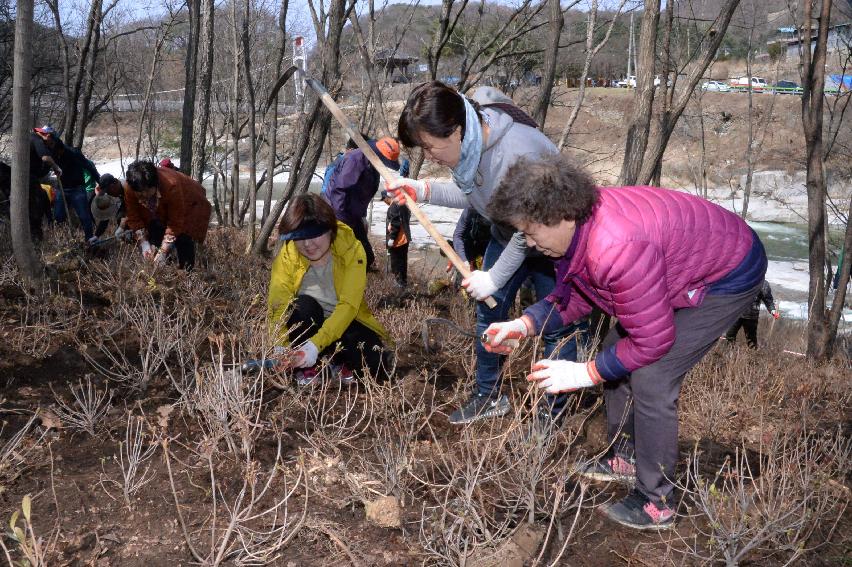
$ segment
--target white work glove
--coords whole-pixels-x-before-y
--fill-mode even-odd
[[[156,254],[154,258],[154,264],[158,266],[162,266],[166,264],[168,259],[168,252],[164,251],[161,248]]]
[[[532,324],[526,316],[511,321],[494,323],[487,328],[482,338],[483,345],[486,351],[499,354],[510,354],[513,350],[519,346],[519,340],[530,335],[532,330]]]
[[[140,240],[140,247],[143,257],[147,260],[153,260],[156,253],[156,249],[146,240]]]
[[[479,270],[475,270],[469,277],[464,279],[461,284],[474,299],[481,301],[497,292],[499,288],[496,285],[488,272]]]
[[[409,178],[400,177],[386,184],[386,189],[400,204],[404,204],[406,197],[412,198],[418,202],[428,202],[430,195],[430,186],[428,180],[417,180]]]
[[[777,308],[771,311],[771,313],[772,317],[777,320],[778,319],[780,318],[780,312]]]
[[[91,236],[87,241],[88,245],[90,245],[90,246],[94,244],[99,240],[97,236]]]
[[[308,340],[294,353],[294,359],[293,366],[300,368],[308,368],[315,365],[319,354],[318,349],[312,341]]]
[[[392,239],[388,239],[387,242],[387,246],[388,248],[392,248],[394,244],[394,240]]]
[[[527,377],[528,381],[535,382],[537,387],[550,394],[569,392],[596,385],[603,380],[593,377],[590,371],[589,364],[563,360],[556,360],[544,359],[538,361],[532,368],[532,372]]]

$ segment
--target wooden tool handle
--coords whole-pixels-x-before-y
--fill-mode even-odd
[[[306,78],[307,84],[319,95],[321,100],[354,141],[358,147],[384,180],[389,183],[399,178],[398,174],[387,167],[367,142],[353,126],[321,83],[311,78]],[[471,273],[468,267],[446,240],[438,231],[414,200],[407,198],[405,202],[410,211],[438,245],[453,265],[465,278],[470,277]],[[496,300],[489,296],[484,301],[489,308],[496,308]]]

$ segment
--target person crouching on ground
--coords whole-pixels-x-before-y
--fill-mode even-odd
[[[364,297],[366,286],[366,253],[350,227],[337,220],[331,206],[317,194],[302,194],[291,201],[279,226],[280,238],[284,243],[272,266],[268,302],[270,313],[270,325],[280,345],[299,345],[295,353],[289,353],[286,362],[298,369],[295,376],[300,386],[314,385],[320,378],[319,360],[322,355],[331,357],[338,379],[347,384],[355,380],[353,372],[366,367],[375,377],[382,368],[382,344],[389,339],[387,332],[370,311]]]
[[[388,251],[391,272],[394,276],[397,287],[404,290],[407,286],[407,269],[408,253],[411,236],[410,229],[410,211],[407,206],[398,203],[385,191],[381,191],[381,198],[388,207],[386,215],[386,244]]]
[[[490,325],[491,343],[512,350],[501,342],[507,337],[538,335],[587,315],[595,305],[619,321],[609,332],[593,361],[538,360],[527,379],[548,393],[560,393],[603,384],[611,450],[604,458],[578,469],[579,475],[596,480],[635,480],[635,490],[624,499],[603,509],[609,519],[636,529],[663,529],[674,525],[673,481],[678,453],[678,399],[684,375],[699,362],[760,291],[768,262],[760,238],[736,215],[705,200],[685,193],[650,187],[597,188],[587,174],[573,166],[564,155],[554,155],[538,161],[523,159],[510,169],[488,206],[491,217],[523,231],[528,244],[557,260],[557,284],[552,294],[525,310],[521,319]],[[560,316],[548,316],[555,306]]]
[[[127,211],[127,227],[136,234],[144,257],[158,264],[165,264],[172,250],[176,253],[179,266],[184,269],[191,269],[195,260],[195,245],[205,240],[212,208],[206,198],[204,188],[193,179],[175,170],[156,167],[151,161],[140,161],[132,162],[128,168],[126,177],[125,204]]]

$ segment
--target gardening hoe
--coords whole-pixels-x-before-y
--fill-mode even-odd
[[[386,182],[391,182],[398,178],[398,174],[386,167],[367,142],[349,121],[322,84],[312,78],[305,76],[299,69],[295,70],[317,94],[323,103],[349,135],[372,165]],[[437,230],[415,202],[410,198],[405,201],[410,211],[438,245],[455,267],[465,278],[470,277],[471,273],[466,263],[462,261],[446,240]],[[490,309],[496,307],[496,301],[490,296],[483,301]]]
[[[421,328],[421,335],[424,347],[427,353],[431,354],[435,352],[439,349],[440,345],[437,341],[432,340],[430,330],[432,326],[438,325],[443,326],[455,331],[463,336],[476,339],[478,334],[474,331],[469,331],[461,327],[451,320],[443,318],[428,318],[423,321]],[[507,338],[501,343],[511,348],[517,348],[520,344],[518,338]],[[484,333],[477,338],[484,344],[488,344],[491,336]]]

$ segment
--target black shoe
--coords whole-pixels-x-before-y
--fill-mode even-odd
[[[482,395],[475,392],[464,405],[449,416],[449,423],[456,425],[465,424],[484,419],[504,416],[510,411],[511,407],[506,395],[492,396]]]
[[[635,483],[636,479],[635,464],[635,460],[616,455],[617,456],[605,456],[595,461],[583,464],[577,467],[576,471],[578,475],[587,479],[606,482],[613,482]]]
[[[650,501],[647,497],[636,489],[626,497],[617,503],[602,507],[602,512],[610,519],[624,526],[640,530],[665,530],[674,527],[675,519],[675,514],[674,510],[665,505],[659,507]]]
[[[535,412],[533,419],[533,434],[545,438],[549,436],[559,429],[562,421],[563,413],[553,415],[550,407],[546,404],[539,404]]]

